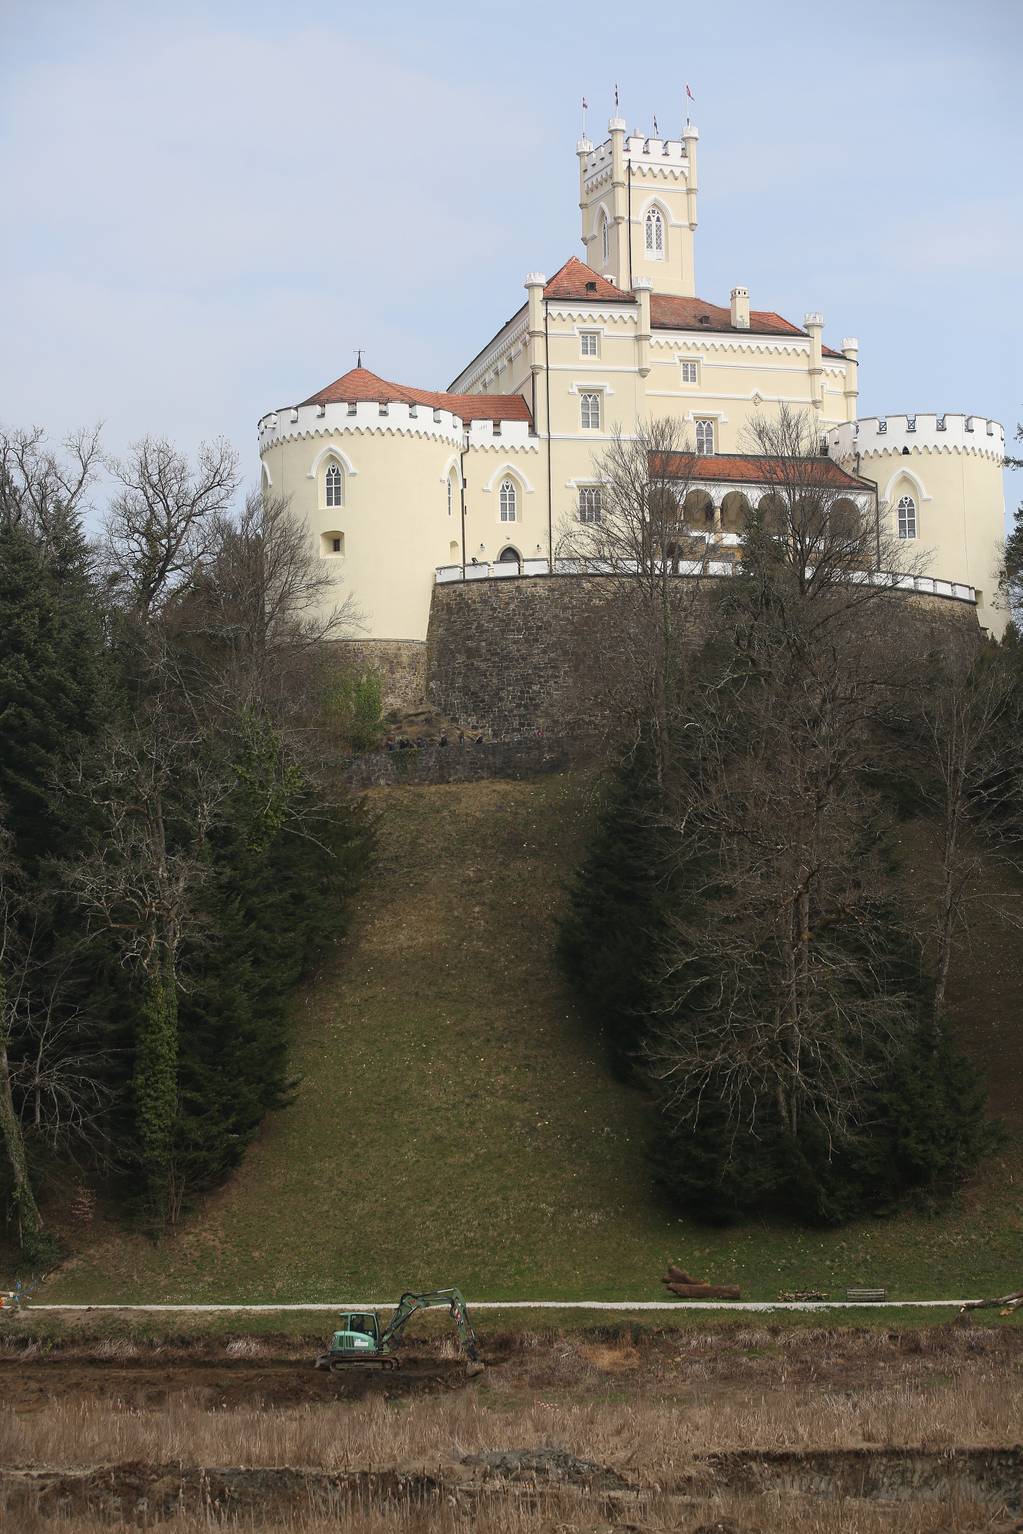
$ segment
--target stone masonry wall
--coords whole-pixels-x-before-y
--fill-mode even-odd
[[[412,710],[422,705],[426,694],[426,647],[422,642],[411,640],[352,640],[339,642],[341,648],[356,668],[375,671],[380,675],[383,685],[383,706],[385,711],[401,711]]]
[[[426,679],[428,702],[451,722],[507,740],[536,733],[569,737],[585,734],[599,696],[602,669],[615,651],[620,623],[615,612],[616,581],[600,576],[569,575],[546,577],[512,577],[440,584],[434,590],[426,648]],[[976,609],[967,603],[906,593],[907,610],[927,620],[962,624],[977,630]],[[719,581],[707,579],[693,602],[691,581],[686,580],[689,621],[698,627],[700,610]]]

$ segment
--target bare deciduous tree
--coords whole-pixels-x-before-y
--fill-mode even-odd
[[[992,858],[1018,872],[1023,869],[1018,817],[1023,798],[1023,706],[1018,681],[1004,650],[980,646],[974,633],[952,631],[926,653],[919,644],[909,646],[903,658],[903,688],[893,709],[910,752],[909,769],[923,824],[932,841],[940,877],[925,935],[933,942],[935,978],[932,1018],[936,1030],[940,1023],[956,937],[968,929],[971,909],[996,908],[1015,926],[1023,925],[1021,899],[992,893],[988,865]]]
[[[139,622],[146,624],[196,571],[209,554],[219,518],[226,513],[238,488],[237,455],[223,439],[200,447],[194,467],[168,440],[147,437],[133,445],[127,458],[107,465],[121,486],[106,517],[104,553],[114,594]]]
[[[350,637],[360,622],[351,596],[338,598],[334,568],[318,557],[309,528],[293,514],[287,499],[257,490],[248,496],[239,517],[221,515],[214,524],[206,563],[176,619],[206,639],[208,657],[230,707],[265,707],[279,714],[304,658],[327,642]]]
[[[63,442],[63,459],[49,446],[43,428],[0,430],[0,515],[15,523],[26,522],[45,539],[58,516],[84,511],[87,491],[94,482],[100,465],[99,426],[70,434]]]
[[[840,466],[821,451],[819,420],[810,412],[799,412],[783,402],[773,414],[754,414],[744,430],[744,448],[759,458],[765,494],[750,521],[746,536],[764,539],[806,598],[829,597],[829,622],[838,608],[857,609],[898,584],[898,579],[922,574],[927,562],[926,552],[916,551],[895,536],[882,503],[849,487]]]
[[[657,765],[663,766],[671,698],[676,686],[699,595],[696,585],[679,576],[700,573],[706,566],[710,545],[687,518],[686,499],[696,462],[683,427],[676,419],[657,419],[640,426],[632,437],[617,432],[593,466],[599,494],[590,504],[588,521],[566,520],[560,531],[557,550],[558,568],[600,577],[606,584],[606,604],[592,641],[600,648],[599,711],[618,733],[642,720],[653,725]]]

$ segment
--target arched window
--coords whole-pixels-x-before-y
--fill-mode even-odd
[[[447,513],[450,518],[454,513],[455,495],[455,485],[456,483],[454,473],[452,473],[448,476],[447,485]]]
[[[600,429],[600,397],[598,393],[592,392],[583,392],[580,397],[581,411],[581,426],[585,429]]]
[[[595,524],[601,521],[601,495],[600,488],[595,486],[582,487],[579,492],[578,513],[580,522],[586,524]]]
[[[897,503],[897,526],[899,539],[915,539],[917,535],[917,510],[915,501],[911,495],[903,495]]]
[[[653,260],[662,260],[664,256],[664,226],[663,217],[658,207],[651,207],[646,214],[645,223],[645,250],[647,258]]]
[[[606,212],[601,217],[601,249],[603,261],[606,263],[609,258],[609,224]]]
[[[712,417],[705,419],[696,419],[695,424],[696,453],[702,455],[711,455],[715,452],[714,439],[714,421]]]
[[[517,493],[514,481],[506,478],[501,484],[499,493],[500,517],[501,522],[515,522],[517,518]]]
[[[331,461],[326,469],[325,478],[325,504],[328,508],[342,506],[342,493],[343,487],[342,472],[337,462]]]

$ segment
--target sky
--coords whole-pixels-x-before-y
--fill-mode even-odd
[[[725,304],[732,285],[746,285],[753,308],[775,309],[799,324],[809,309],[825,313],[825,341],[860,338],[861,415],[947,409],[997,418],[1011,431],[1023,416],[1021,333],[1023,0],[870,0],[835,8],[797,0],[717,0],[701,5],[465,0],[298,3],[88,0],[0,0],[0,153],[3,223],[0,251],[0,423],[44,426],[54,439],[99,420],[111,454],[150,432],[189,450],[220,435],[236,444],[247,480],[257,480],[256,421],[267,410],[305,397],[354,366],[358,347],[371,370],[398,382],[442,389],[523,301],[526,272],[552,272],[580,249],[576,149],[584,94],[594,143],[605,137],[616,83],[628,127],[679,134],[687,82],[701,142],[697,293]]]

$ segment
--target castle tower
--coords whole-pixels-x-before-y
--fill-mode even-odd
[[[688,123],[680,140],[627,134],[623,118],[610,119],[607,140],[596,148],[586,138],[578,141],[581,229],[585,263],[629,292],[638,277],[649,279],[654,293],[695,297],[694,234],[697,222],[697,129]]]
[[[974,589],[979,625],[998,638],[1004,631],[1008,615],[998,604],[998,565],[1004,534],[1004,502],[1002,476],[1005,448],[1003,427],[992,419],[948,412],[889,415],[852,420],[828,431],[828,451],[845,467],[877,484],[881,513],[890,535],[905,543],[907,554],[924,558],[926,573],[942,586],[961,582]],[[856,355],[856,342],[844,342],[846,357]]]

